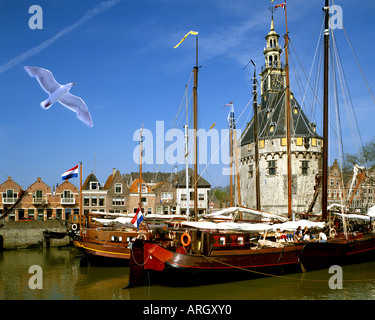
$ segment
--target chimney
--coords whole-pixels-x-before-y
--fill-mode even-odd
[[[116,171],[115,167],[114,169],[113,167],[113,177],[115,175]]]

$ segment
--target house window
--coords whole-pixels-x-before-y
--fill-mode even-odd
[[[276,175],[276,160],[272,160],[268,161],[268,171],[269,175]]]
[[[157,206],[156,208],[156,212],[157,214],[161,214],[162,212],[162,208],[164,207],[160,206]]]
[[[147,214],[152,214],[152,208],[147,208]]]
[[[147,193],[148,189],[147,191],[147,187],[145,183],[142,183],[142,193]]]
[[[115,206],[124,206],[125,204],[125,198],[123,197],[113,197],[112,200],[112,205]]]
[[[187,201],[187,194],[183,193],[181,195],[181,201]]]
[[[93,206],[97,206],[97,196],[95,195],[91,197],[91,205]]]
[[[84,196],[83,205],[85,206],[89,206],[90,204],[90,197],[88,196]]]
[[[90,189],[93,190],[98,190],[99,189],[99,185],[98,182],[90,182]]]
[[[200,194],[198,195],[199,199],[197,200],[204,200],[205,196],[204,198],[204,194]]]
[[[334,185],[334,178],[331,178],[330,180],[330,184],[333,185]]]
[[[122,184],[120,183],[116,183],[115,186],[115,193],[122,193]]]
[[[164,200],[168,200],[173,198],[173,197],[172,193],[162,192],[161,195],[161,199]]]
[[[100,197],[99,195],[99,206],[105,206],[105,196],[101,195]]]
[[[310,161],[304,161],[306,160],[302,161],[302,175],[306,175],[308,174],[309,162]]]
[[[142,205],[147,205],[147,198],[146,197],[142,197],[141,199]]]
[[[34,218],[34,209],[28,209],[28,217]]]

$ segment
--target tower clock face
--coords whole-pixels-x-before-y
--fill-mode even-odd
[[[281,75],[272,75],[271,78],[271,85],[272,89],[282,89],[284,87],[283,76]]]

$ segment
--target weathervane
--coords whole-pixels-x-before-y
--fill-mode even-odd
[[[271,12],[272,18],[273,16],[273,14],[276,10],[275,6],[271,6],[267,9]]]

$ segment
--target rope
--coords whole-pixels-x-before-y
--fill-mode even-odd
[[[315,282],[325,282],[325,283],[329,280],[315,279],[304,279],[292,277],[278,275],[261,272],[253,270],[247,269],[233,265],[214,259],[210,257],[205,256],[206,259],[210,259],[215,262],[234,268],[244,271],[266,276],[290,280],[304,281]],[[360,282],[371,281],[375,281],[375,279],[360,279],[358,280],[352,279],[348,280],[342,280],[345,282]]]

